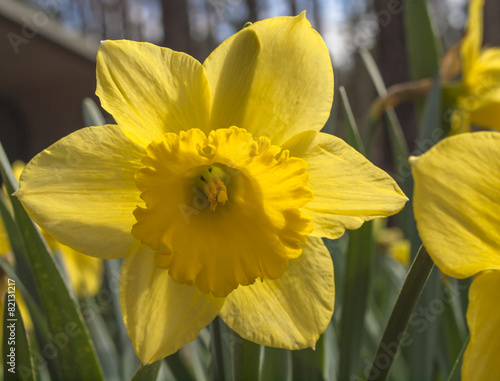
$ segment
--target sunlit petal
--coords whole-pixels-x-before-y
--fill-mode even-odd
[[[360,154],[340,139],[327,134],[310,131],[299,134],[288,140],[282,147],[290,150],[290,155],[304,159],[308,165],[307,170],[310,175],[309,186],[313,189],[314,199],[302,208],[305,213],[313,217],[314,230],[311,234],[319,237],[338,238],[343,234],[345,229],[358,229],[364,221],[379,217],[386,217],[399,211],[406,204],[407,199],[393,179],[383,171],[372,164]]]
[[[278,17],[257,22],[232,36],[218,47],[207,59],[204,63],[211,92],[213,96],[212,105],[211,128],[227,128],[234,125],[247,130],[255,136],[268,136],[274,144],[278,144],[297,133],[306,130],[320,130],[328,119],[333,97],[333,73],[329,53],[320,35],[314,31],[303,13],[296,17]]]
[[[289,267],[279,279],[259,281],[250,286],[238,288],[229,295],[220,315],[229,326],[244,338],[262,345],[290,349],[314,348],[316,341],[325,330],[332,316],[334,305],[334,280],[333,265],[330,254],[320,238],[308,237],[308,241],[303,246],[303,253],[300,257],[289,262]]]
[[[224,298],[216,298],[211,295],[200,292],[197,287],[178,284],[168,275],[168,270],[160,269],[154,265],[154,252],[147,246],[135,244],[127,255],[123,263],[120,275],[120,303],[127,331],[133,343],[136,352],[141,361],[146,364],[154,362],[176,352],[180,347],[196,338],[201,330],[207,326],[218,314],[224,302]]]
[[[82,253],[103,258],[115,258],[123,256],[134,240],[130,232],[135,220],[132,212],[136,206],[142,204],[139,191],[134,183],[134,174],[142,165],[140,160],[145,153],[143,148],[129,140],[117,126],[109,125],[82,129],[60,140],[38,155],[28,163],[20,179],[20,189],[16,193],[30,215],[40,227],[49,232],[60,242]]]
[[[123,40],[114,42],[109,40],[101,43],[97,57],[97,93],[103,107],[112,114],[118,124],[127,136],[145,147],[155,138],[166,132],[177,132],[193,128],[198,128],[206,132],[208,123],[210,96],[203,66],[189,55],[153,45],[148,43]]]

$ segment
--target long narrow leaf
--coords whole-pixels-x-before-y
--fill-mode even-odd
[[[434,32],[432,21],[429,14],[427,4],[427,0],[405,0],[403,8],[405,24],[405,34],[410,63],[410,68],[413,80],[417,80],[432,77],[437,70],[441,51],[438,40]]]
[[[381,381],[386,379],[400,346],[406,339],[405,334],[408,323],[418,300],[434,265],[423,245],[419,251],[410,269],[402,289],[396,302],[388,322],[381,341],[374,359],[370,373],[369,379]]]
[[[407,167],[407,160],[409,156],[409,150],[401,126],[393,108],[390,108],[385,111],[389,122],[389,135],[391,142],[391,146],[399,175],[402,177],[408,176],[405,170]],[[387,91],[380,72],[372,56],[366,49],[362,49],[360,52],[362,59],[374,84],[379,96],[385,96]],[[407,192],[407,187],[402,187],[403,191]],[[369,119],[371,122],[373,125],[373,120]]]
[[[340,87],[339,91],[340,93],[344,111],[348,135],[347,140],[348,144],[350,145],[362,154],[366,156],[364,147],[353,113],[344,87]]]

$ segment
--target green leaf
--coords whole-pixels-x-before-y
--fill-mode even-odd
[[[2,335],[3,365],[3,381],[32,380],[36,381],[36,374],[34,369],[32,356],[28,339],[22,317],[16,302],[16,285],[14,279],[8,279],[7,290],[3,300],[3,331]]]
[[[349,243],[346,256],[347,262],[345,273],[344,289],[340,327],[340,349],[339,372],[339,380],[348,379],[351,373],[358,370],[360,357],[360,349],[363,336],[365,316],[367,305],[373,258],[374,241],[373,238],[373,227],[372,222],[365,222],[362,227],[357,230],[349,232]]]
[[[17,223],[22,234],[35,281],[51,335],[52,341],[51,351],[56,358],[61,376],[65,379],[74,379],[76,371],[80,379],[97,380],[102,380],[102,373],[85,325],[76,302],[71,296],[58,268],[55,263],[40,232],[29,217],[16,197],[11,196],[11,201]],[[17,185],[10,166],[0,144],[0,161],[2,176],[9,194],[15,193]]]
[[[407,275],[405,282],[397,299],[373,361],[372,367],[370,371],[369,379],[381,381],[386,379],[388,375],[393,361],[401,345],[407,340],[406,329],[412,313],[425,285],[434,265],[427,252],[424,246],[421,247]]]
[[[427,4],[427,0],[406,0],[403,5],[405,24],[405,35],[408,51],[412,76],[413,80],[417,80],[434,76],[438,66],[441,53],[441,49],[435,33],[428,10]]]
[[[162,359],[151,364],[146,365],[142,365],[138,368],[136,372],[132,378],[131,381],[154,381],[157,379],[160,368],[162,363]]]

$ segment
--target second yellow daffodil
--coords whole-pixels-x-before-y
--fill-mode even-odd
[[[278,17],[251,24],[222,43],[202,64],[185,54],[148,44],[129,41],[103,41],[97,55],[97,92],[103,107],[113,115],[118,125],[85,128],[69,135],[35,157],[24,170],[17,195],[36,222],[63,243],[89,255],[104,258],[125,257],[120,274],[120,301],[127,330],[142,363],[150,363],[175,352],[192,339],[218,315],[242,337],[263,345],[292,349],[312,347],[330,322],[334,305],[333,263],[320,237],[337,238],[347,229],[359,228],[364,221],[397,213],[408,200],[393,180],[337,137],[319,132],[329,117],[333,96],[333,72],[327,47],[302,13],[296,17]]]
[[[496,380],[500,378],[500,364],[497,357],[500,352],[500,310],[498,306],[498,295],[500,285],[500,132],[478,132],[462,134],[445,139],[420,157],[410,159],[415,180],[414,207],[418,230],[423,242],[431,257],[443,273],[460,279],[475,276],[469,292],[469,303],[467,318],[470,334],[470,341],[465,353],[462,371],[462,380]]]
[[[451,121],[452,134],[470,131],[470,124],[475,124],[481,127],[500,130],[500,48],[493,47],[482,49],[483,37],[483,18],[484,0],[471,0],[469,8],[469,19],[466,34],[462,42],[460,51],[462,62],[462,84],[463,92],[457,99],[457,107],[453,113]]]

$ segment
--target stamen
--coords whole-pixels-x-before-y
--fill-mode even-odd
[[[224,205],[228,199],[227,190],[224,182],[225,178],[225,171],[218,166],[216,164],[204,168],[200,178],[204,183],[200,188],[204,192],[208,199],[211,205],[210,210],[214,211],[219,203]]]

